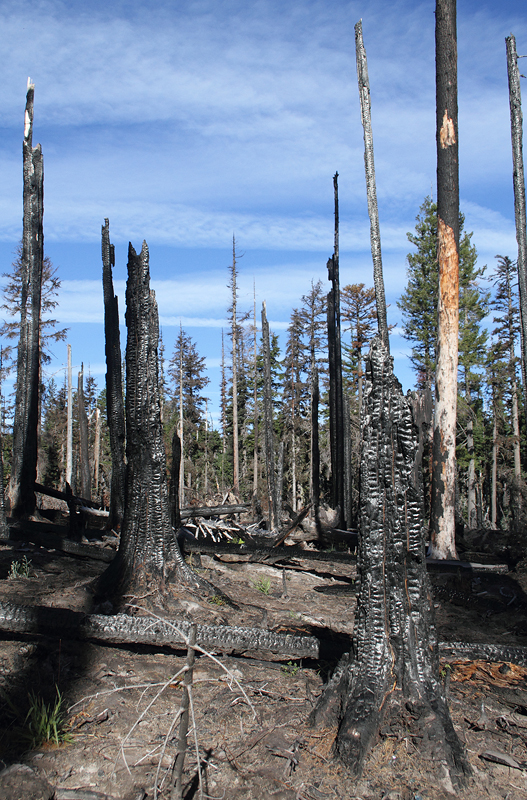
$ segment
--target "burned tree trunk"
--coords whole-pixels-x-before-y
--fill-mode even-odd
[[[129,244],[126,323],[128,331],[126,353],[126,458],[125,509],[119,550],[113,562],[101,579],[101,594],[126,591],[128,595],[154,589],[159,597],[163,594],[168,582],[174,577],[198,588],[206,585],[186,564],[179,550],[172,525],[172,516],[169,503],[158,377],[158,349],[159,330],[157,306],[154,293],[150,291],[148,248],[145,241],[139,256]]]
[[[360,581],[355,628],[354,652],[341,661],[313,712],[312,721],[318,725],[338,725],[335,743],[336,753],[356,776],[360,774],[368,751],[376,738],[383,719],[391,724],[409,726],[406,732],[436,761],[447,766],[452,782],[462,783],[470,768],[452,725],[439,674],[438,650],[429,582],[426,569],[423,530],[422,493],[418,438],[410,401],[403,396],[400,385],[393,374],[393,360],[378,335],[372,342],[367,364],[361,423],[362,433],[360,531],[357,563]]]
[[[513,158],[513,180],[516,234],[518,249],[517,267],[518,271],[520,303],[522,363],[522,369],[524,397],[527,397],[527,220],[523,152],[523,143],[520,77],[515,37],[511,34],[506,40],[507,61],[511,126],[511,134]]]
[[[318,523],[320,500],[320,458],[319,435],[319,388],[318,371],[313,359],[311,366],[311,396],[310,400],[311,422],[310,465],[310,482],[311,502],[313,506],[315,517]]]
[[[102,252],[105,338],[107,419],[109,431],[112,466],[110,504],[109,529],[119,529],[124,515],[125,469],[125,420],[123,394],[118,302],[118,298],[114,293],[112,274],[112,268],[115,264],[114,246],[110,243],[109,230],[109,220],[105,218],[105,223],[102,229]]]
[[[270,359],[269,325],[267,320],[265,303],[262,305],[262,338],[264,371],[264,394],[263,399],[265,436],[265,452],[269,510],[269,530],[277,530],[279,526],[277,494],[277,484],[275,468],[272,391]]]
[[[85,404],[83,384],[83,366],[81,366],[81,370],[78,375],[78,390],[77,395],[80,448],[80,495],[84,498],[91,500],[91,482],[89,456],[88,427],[88,419]]]
[[[436,0],[436,106],[438,253],[439,275],[438,329],[433,448],[431,520],[430,525],[432,557],[440,559],[456,559],[455,532],[456,440],[459,307],[459,191],[458,160],[457,59],[456,16],[456,0]]]
[[[16,396],[13,432],[13,442],[11,476],[8,493],[8,501],[11,515],[17,518],[30,516],[35,512],[36,499],[33,487],[37,476],[37,465],[40,371],[40,336],[42,273],[44,256],[43,245],[43,158],[40,144],[33,148],[32,143],[34,88],[28,78],[23,149],[23,220],[20,335],[18,347]]]

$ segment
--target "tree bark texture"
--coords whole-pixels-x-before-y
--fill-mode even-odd
[[[389,340],[381,248],[381,243],[376,188],[373,141],[371,119],[371,102],[366,53],[363,40],[361,20],[355,26],[356,59],[362,123],[364,132],[365,153],[364,153],[368,209],[370,221],[370,236],[374,273],[374,281],[378,326],[379,332],[387,348],[389,348]]]
[[[522,115],[520,77],[515,36],[511,34],[506,40],[507,64],[508,74],[513,168],[513,180],[516,234],[518,249],[517,264],[519,283],[521,330],[522,369],[524,397],[527,397],[527,226],[526,203],[523,151]]]
[[[88,427],[88,421],[85,404],[83,382],[83,368],[82,368],[78,375],[78,390],[77,395],[80,448],[80,493],[82,497],[91,500],[91,482],[89,456]]]
[[[262,337],[264,372],[264,395],[263,399],[264,411],[266,469],[267,478],[269,513],[269,530],[278,530],[279,525],[277,501],[277,494],[274,449],[274,437],[272,391],[270,363],[270,349],[269,326],[266,314],[266,306],[263,302],[262,311]]]
[[[17,377],[11,473],[8,498],[11,515],[17,518],[33,515],[36,507],[36,500],[33,486],[37,476],[37,464],[40,374],[40,331],[42,274],[44,254],[43,221],[43,158],[40,144],[33,148],[32,141],[34,96],[34,86],[28,79],[23,148],[23,219],[20,334],[17,358]]]
[[[355,627],[354,656],[342,659],[311,717],[316,724],[339,724],[335,747],[338,755],[356,776],[360,774],[367,753],[377,735],[382,719],[408,724],[411,734],[434,759],[447,764],[453,781],[461,782],[469,767],[452,725],[439,676],[438,651],[430,587],[426,570],[423,531],[421,469],[417,431],[410,400],[406,399],[393,373],[393,360],[378,335],[372,343],[367,363],[361,423],[362,436],[360,530],[357,567],[360,581]]]
[[[104,300],[105,349],[106,361],[106,389],[107,419],[109,432],[112,466],[109,529],[120,529],[124,513],[125,473],[125,419],[123,393],[118,301],[113,289],[112,268],[115,264],[115,252],[109,236],[109,220],[105,218],[105,223],[102,229],[103,292]]]
[[[313,506],[316,520],[318,520],[318,516],[320,503],[320,457],[319,434],[319,381],[317,368],[313,360],[311,367],[311,396],[310,400],[311,414],[311,445],[310,450],[311,502]]]
[[[124,588],[129,592],[154,587],[161,595],[175,572],[188,583],[201,586],[202,582],[186,565],[181,555],[174,533],[168,495],[165,446],[163,441],[158,373],[158,352],[159,330],[157,306],[154,293],[150,289],[148,245],[144,242],[139,254],[129,245],[126,305],[127,344],[126,349],[126,457],[125,507],[119,551],[103,578],[102,586],[108,585],[110,576],[113,582],[112,591],[116,593]]]
[[[455,543],[456,426],[457,412],[458,333],[459,329],[459,197],[458,152],[457,67],[456,0],[436,0],[436,122],[438,245],[439,279],[438,330],[432,477],[431,537],[431,555],[435,558],[457,558]]]

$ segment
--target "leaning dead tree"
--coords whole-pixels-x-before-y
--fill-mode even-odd
[[[124,591],[129,594],[157,593],[159,603],[169,583],[176,579],[196,588],[211,588],[185,564],[175,538],[168,495],[166,457],[163,435],[158,377],[159,373],[158,354],[159,327],[157,305],[154,294],[150,289],[149,260],[148,248],[145,241],[138,256],[130,243],[128,261],[128,277],[126,291],[126,324],[128,330],[126,352],[126,471],[125,506],[119,550],[114,560],[101,579],[100,594],[116,594]]]
[[[380,231],[376,191],[373,141],[371,119],[371,103],[367,61],[362,32],[362,20],[355,25],[356,58],[358,82],[364,138],[365,151],[364,155],[368,208],[370,223],[370,237],[374,276],[374,284],[377,301],[377,315],[379,332],[385,345],[389,349],[389,339],[383,274]]]
[[[102,229],[103,292],[104,300],[105,349],[106,361],[106,391],[107,417],[112,465],[109,528],[119,529],[124,513],[125,461],[125,422],[122,379],[121,354],[119,324],[118,297],[114,294],[112,268],[115,264],[115,251],[109,236],[109,220],[105,218],[105,223]]]
[[[459,179],[458,154],[457,62],[456,0],[436,0],[436,134],[437,156],[437,242],[439,277],[438,327],[431,499],[431,556],[441,559],[457,558],[455,543],[456,432],[459,310]]]
[[[34,86],[28,78],[23,149],[23,228],[21,264],[20,331],[17,358],[17,375],[11,473],[7,499],[11,515],[16,518],[31,516],[35,512],[36,499],[33,487],[37,476],[37,465],[40,370],[40,335],[43,252],[43,158],[40,144],[33,148],[32,143],[34,96]]]
[[[511,34],[506,40],[507,62],[509,90],[513,163],[513,180],[516,234],[518,249],[517,267],[518,271],[520,303],[522,361],[522,369],[524,396],[527,397],[527,225],[525,185],[523,155],[523,142],[520,76],[515,36]]]
[[[357,566],[360,580],[352,653],[342,659],[325,689],[312,715],[312,722],[320,726],[336,728],[335,751],[355,775],[360,775],[368,751],[378,737],[381,724],[410,737],[424,755],[447,768],[453,784],[461,786],[471,770],[453,727],[439,675],[438,649],[429,581],[426,568],[423,529],[423,505],[419,447],[411,400],[403,396],[401,387],[393,373],[393,359],[378,335],[373,341],[367,361],[361,424],[362,444],[361,467],[360,529]]]

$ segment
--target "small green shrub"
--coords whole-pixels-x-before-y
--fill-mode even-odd
[[[30,706],[21,733],[32,749],[48,743],[57,745],[70,743],[73,737],[68,729],[65,715],[64,702],[60,691],[56,687],[57,697],[54,703],[47,704],[41,696],[35,695],[32,691],[29,695]]]
[[[256,581],[253,584],[256,589],[263,594],[268,595],[270,594],[271,586],[271,580],[268,578],[261,578]]]
[[[281,666],[281,671],[290,676],[295,676],[298,672],[301,666],[291,661],[286,664]]]
[[[25,554],[21,561],[14,561],[11,563],[10,570],[7,576],[8,580],[15,579],[21,577],[29,577],[30,575],[31,560],[29,560]]]
[[[226,605],[226,601],[225,600],[222,596],[218,595],[214,595],[208,598],[208,603],[220,606]]]

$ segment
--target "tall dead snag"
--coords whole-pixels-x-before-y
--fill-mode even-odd
[[[439,675],[438,648],[424,547],[422,489],[418,439],[411,400],[403,396],[401,387],[393,373],[393,360],[379,335],[372,342],[367,362],[361,423],[362,442],[359,551],[357,564],[360,580],[354,636],[354,652],[343,658],[325,689],[312,715],[312,723],[329,727],[338,726],[335,742],[336,753],[355,775],[360,775],[366,755],[378,735],[381,724],[391,727],[396,736],[409,736],[424,756],[447,768],[453,783],[461,784],[470,770],[461,745],[453,728]]]
[[[374,280],[378,325],[379,332],[385,345],[389,351],[389,339],[382,263],[381,242],[376,190],[373,141],[371,121],[371,102],[366,52],[363,41],[362,28],[362,20],[355,25],[356,57],[358,81],[365,150],[364,156],[368,207],[370,222],[370,234],[371,248],[374,272]]]
[[[37,464],[40,373],[40,333],[43,250],[43,158],[40,143],[33,149],[32,142],[34,95],[34,86],[28,78],[23,148],[23,228],[21,268],[21,308],[20,331],[17,360],[17,377],[11,474],[8,492],[8,503],[12,517],[30,516],[35,512],[36,504],[34,485],[37,474]]]
[[[436,0],[436,116],[438,251],[439,285],[437,357],[433,442],[431,502],[431,553],[434,558],[444,559],[457,558],[455,543],[456,432],[459,310],[459,191],[458,160],[457,57],[456,17],[456,0]]]
[[[269,530],[277,530],[279,526],[277,484],[275,468],[274,445],[274,430],[270,357],[269,325],[266,314],[266,306],[265,301],[262,306],[262,336],[264,389],[263,398],[265,435],[264,433],[269,512]]]
[[[145,241],[138,256],[130,243],[128,261],[128,278],[126,292],[126,322],[128,330],[126,352],[126,472],[125,509],[119,550],[116,557],[102,577],[100,595],[109,590],[114,595],[124,591],[129,595],[155,591],[161,596],[171,578],[176,576],[189,585],[201,587],[205,584],[184,562],[175,538],[169,504],[158,378],[158,350],[159,328],[157,306],[154,293],[150,291],[148,248]]]
[[[78,387],[77,398],[78,416],[80,447],[80,496],[84,499],[91,500],[91,482],[89,456],[88,425],[88,419],[86,411],[84,394],[83,379],[83,365],[81,365],[81,370],[78,374]]]
[[[233,490],[235,495],[239,496],[239,442],[238,419],[238,399],[237,384],[238,362],[238,329],[237,306],[237,260],[235,242],[235,238],[233,234],[233,254],[232,259],[231,276],[229,284],[232,292],[232,304],[230,309],[231,317],[232,364],[232,418],[233,440]]]
[[[338,193],[338,172],[333,177],[334,190],[335,220],[334,245],[334,254],[327,262],[328,276],[332,286],[327,299],[329,373],[330,429],[333,500],[334,506],[339,508],[340,517],[339,524],[346,528],[348,521],[346,515],[346,505],[344,497],[345,476],[346,468],[344,456],[344,425],[341,346],[339,256],[339,216]]]
[[[124,515],[125,472],[125,424],[119,322],[118,299],[114,292],[112,274],[112,268],[115,264],[115,252],[109,236],[109,221],[106,217],[102,232],[103,291],[104,301],[105,347],[106,363],[106,389],[107,419],[109,431],[112,466],[109,522],[109,528],[119,529]]]
[[[518,255],[517,262],[519,285],[521,328],[522,369],[524,397],[527,397],[527,226],[525,185],[523,155],[523,143],[520,77],[515,37],[511,34],[506,40],[507,61],[509,92],[513,162],[513,177],[516,235],[518,247]]]

